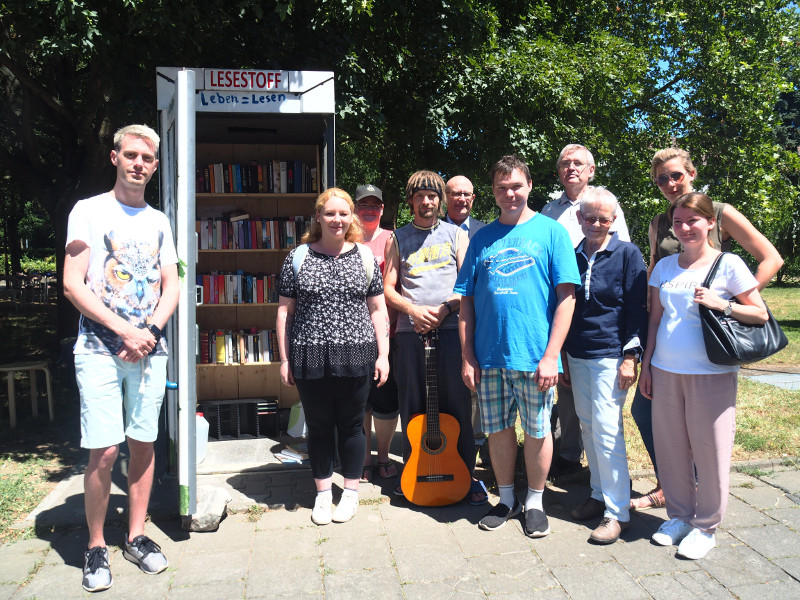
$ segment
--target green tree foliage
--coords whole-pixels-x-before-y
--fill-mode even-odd
[[[114,177],[107,160],[113,131],[124,123],[155,120],[155,67],[162,65],[335,71],[337,101],[338,183],[350,190],[367,179],[384,189],[390,219],[405,215],[403,186],[412,170],[431,167],[444,175],[465,174],[477,184],[479,214],[490,216],[493,204],[485,172],[500,155],[516,151],[530,162],[534,183],[531,205],[538,209],[558,187],[554,165],[559,149],[575,141],[592,148],[598,163],[596,183],[608,186],[622,201],[635,239],[646,252],[646,224],[666,205],[649,179],[649,160],[655,150],[677,142],[691,151],[701,172],[699,182],[717,199],[732,203],[777,242],[796,235],[789,226],[797,204],[797,153],[780,137],[782,117],[776,106],[792,92],[799,52],[797,7],[788,0],[658,0],[654,2],[593,0],[578,4],[555,0],[383,0],[326,0],[253,2],[246,0],[8,0],[0,4],[0,166],[20,189],[20,201],[37,201],[53,221],[57,248],[63,248],[67,213],[76,200],[109,188]],[[0,194],[11,200],[10,178],[0,180]]]

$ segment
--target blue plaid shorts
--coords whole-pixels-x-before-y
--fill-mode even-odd
[[[490,434],[514,427],[518,412],[524,432],[532,438],[541,439],[550,434],[551,430],[550,420],[554,397],[554,387],[541,393],[534,377],[534,372],[520,371],[505,369],[492,368],[482,369],[478,393],[482,415],[482,425],[485,433]]]

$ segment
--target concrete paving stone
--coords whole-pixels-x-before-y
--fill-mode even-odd
[[[494,531],[484,531],[476,525],[468,527],[451,527],[452,532],[465,557],[504,555],[520,552],[530,555],[530,549],[525,538],[517,528],[509,525]]]
[[[773,559],[771,562],[782,569],[793,578],[800,581],[800,557],[790,557],[788,558]]]
[[[608,546],[607,549],[611,556],[635,578],[659,574],[695,570],[699,568],[695,562],[676,559],[674,547],[666,548],[652,544],[648,539],[637,539],[631,542],[619,541]]]
[[[40,599],[48,599],[55,598],[67,600],[74,598],[84,598],[87,594],[81,585],[82,575],[81,569],[61,564],[40,570],[24,587],[20,587],[12,597],[16,600],[35,598]],[[112,564],[112,575],[114,570]]]
[[[393,558],[386,536],[374,536],[372,537],[359,537],[349,538],[345,537],[331,538],[319,544],[319,548],[322,556],[322,563],[326,571],[332,570],[336,573],[351,571],[357,572],[366,569],[384,568],[392,564]]]
[[[751,488],[760,487],[770,487],[769,484],[754,476],[734,470],[730,472],[729,486],[730,488],[739,487]],[[765,472],[771,472],[771,469],[760,469]]]
[[[160,600],[167,598],[172,580],[174,571],[168,570],[157,575],[148,575],[142,572],[137,566],[123,559],[126,564],[124,568],[112,566],[113,586],[113,595],[114,599],[149,600]],[[81,585],[81,572],[74,581],[78,588],[82,590]]]
[[[543,538],[529,540],[531,545],[546,566],[553,568],[571,565],[583,565],[607,562],[613,560],[606,547],[588,543],[588,531],[570,531],[562,532],[557,535],[551,534]]]
[[[386,566],[382,568],[367,568],[360,570],[353,570],[341,573],[337,571],[328,574],[326,565],[326,573],[324,577],[325,600],[360,600],[378,598],[382,600],[403,600],[403,589],[398,578],[397,572],[394,568]]]
[[[769,512],[765,512],[754,507],[744,502],[733,495],[729,495],[726,512],[721,527],[723,529],[729,529],[743,527],[750,527],[774,524],[775,520],[769,516]]]
[[[762,600],[766,598],[770,600],[797,600],[800,596],[800,582],[791,579],[782,581],[731,587],[731,591],[740,600]]]
[[[35,538],[31,538],[0,546],[0,563],[3,567],[0,571],[0,584],[21,584],[28,578],[32,571],[39,569],[44,563],[50,548],[49,542]]]
[[[19,586],[15,584],[4,584],[0,583],[0,599],[5,600],[10,599],[13,595],[19,588]]]
[[[784,571],[744,544],[740,543],[735,545],[717,547],[699,562],[703,569],[729,589],[733,586],[783,580],[789,577]]]
[[[306,557],[295,559],[288,559],[274,558],[270,561],[262,563],[259,569],[252,568],[247,580],[247,597],[266,597],[285,596],[298,597],[304,594],[322,594],[324,590],[323,581],[323,570],[320,566],[320,558]]]
[[[245,577],[248,567],[248,559],[244,558],[241,550],[214,550],[207,548],[206,552],[185,552],[177,563],[170,563],[175,570],[174,585],[181,586],[211,583],[221,581],[236,581]]]
[[[189,553],[202,552],[212,552],[239,551],[244,548],[250,548],[255,531],[255,522],[249,521],[247,515],[241,514],[234,514],[227,517],[221,522],[217,532],[199,532],[191,536],[199,542],[202,537],[205,543],[192,544],[185,551]]]
[[[307,508],[298,508],[294,510],[278,509],[269,509],[260,516],[256,522],[256,530],[281,529],[292,529],[312,526],[316,527],[311,520],[311,510]]]
[[[332,523],[328,525],[320,527],[320,534],[332,539],[337,538],[345,538],[349,539],[360,538],[367,538],[379,536],[385,536],[386,531],[379,510],[373,506],[359,506],[355,516],[349,521],[345,523]]]
[[[448,507],[442,511],[442,518],[452,527],[477,527],[477,524],[490,508],[489,504],[478,506],[473,506],[466,503],[461,503],[452,507]]]
[[[179,586],[173,585],[169,590],[167,598],[170,600],[193,600],[217,598],[250,598],[250,596],[245,596],[246,585],[246,581],[228,581],[224,582],[215,582],[208,584],[202,584]],[[116,591],[112,587],[112,592]]]
[[[279,530],[266,530],[256,532],[253,541],[253,547],[250,556],[250,572],[256,569],[258,565],[274,560],[277,552],[282,559],[292,559],[308,557],[319,558],[320,554],[320,545],[321,529],[315,526],[310,527]]]
[[[445,579],[438,581],[422,581],[406,583],[401,587],[406,600],[429,600],[433,599],[440,600],[482,599],[487,598],[477,581],[471,575],[459,578]],[[524,596],[529,599],[531,595]]]
[[[769,482],[789,491],[796,494],[800,494],[800,469],[796,468],[782,468],[776,470],[773,474],[765,478]]]
[[[583,565],[557,567],[552,569],[553,575],[573,600],[605,600],[628,600],[649,599],[649,595],[618,563],[610,562],[602,565]]]
[[[292,600],[324,600],[324,591],[319,592],[296,594],[274,594],[254,596],[249,594],[246,596],[247,600],[272,600],[275,598],[286,598]]]
[[[471,571],[454,538],[430,538],[431,543],[426,545],[404,546],[395,546],[394,538],[390,537],[392,554],[401,582],[422,581],[434,581],[471,576]]]
[[[404,522],[400,520],[394,520],[384,521],[383,525],[386,533],[389,537],[393,546],[419,546],[429,544],[432,539],[438,540],[443,539],[450,540],[454,540],[453,533],[450,527],[445,523],[438,522],[430,518],[423,520],[416,520],[409,522]]]
[[[784,508],[769,510],[765,511],[765,514],[793,530],[800,532],[800,505],[793,508]]]
[[[485,593],[491,596],[498,593],[534,592],[555,587],[559,587],[559,583],[537,557],[531,553],[521,552],[520,553],[491,556],[481,556],[468,559],[469,564],[476,576],[479,584]]]
[[[775,488],[767,485],[757,485],[753,488],[737,487],[730,487],[730,494],[738,498],[744,502],[755,508],[763,510],[794,506],[792,501],[787,498],[783,492],[778,492],[777,497]]]
[[[384,520],[388,521],[401,519],[407,522],[414,520],[437,520],[441,522],[446,522],[442,515],[442,508],[438,507],[423,507],[415,506],[402,498],[392,497],[388,503],[382,503],[379,507]]]
[[[672,600],[684,598],[689,598],[707,600],[733,600],[734,596],[722,585],[702,570],[657,575],[640,578],[638,582],[654,600]]]
[[[730,530],[731,535],[739,539],[765,557],[770,559],[796,556],[800,556],[800,534],[793,531],[783,525],[772,525],[770,526]]]

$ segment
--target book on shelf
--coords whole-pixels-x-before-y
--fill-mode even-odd
[[[216,364],[225,365],[271,363],[277,362],[278,355],[276,330],[252,328],[247,329],[231,330],[201,330],[200,335],[201,346],[200,359],[200,364]]]
[[[261,163],[255,159],[247,163],[214,163],[197,166],[195,172],[195,189],[197,193],[231,194],[238,193],[314,193],[318,191],[316,184],[316,167],[313,167],[298,159],[289,159],[285,160],[272,160]]]
[[[267,218],[252,218],[248,213],[226,219],[212,217],[196,221],[195,229],[199,232],[198,241],[200,250],[282,249],[291,249],[295,247],[313,219],[303,216]]]

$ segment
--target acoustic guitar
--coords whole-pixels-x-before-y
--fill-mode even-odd
[[[439,412],[436,353],[437,334],[436,330],[422,335],[425,351],[426,375],[426,413],[413,416],[408,423],[407,434],[412,450],[401,475],[401,484],[404,495],[412,503],[423,506],[441,506],[455,503],[463,499],[470,489],[471,477],[466,465],[458,453],[457,446],[460,430],[459,424],[453,416]]]

